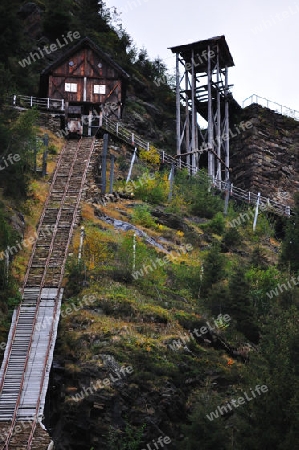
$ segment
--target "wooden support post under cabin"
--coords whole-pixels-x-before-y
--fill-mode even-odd
[[[101,182],[102,180],[101,189],[101,193],[104,194],[106,193],[106,170],[107,158],[108,146],[109,136],[106,132],[103,137],[103,143],[102,162],[102,171]]]
[[[180,76],[179,57],[179,53],[177,53],[176,56],[176,140],[177,154],[178,158],[181,152],[181,142],[180,144],[181,136],[181,132],[180,125],[181,117],[180,113],[181,109],[180,88]],[[179,158],[179,167],[181,167],[181,158]]]
[[[110,172],[110,189],[109,191],[111,195],[113,191],[114,174],[114,163],[115,159],[114,155],[111,155]]]

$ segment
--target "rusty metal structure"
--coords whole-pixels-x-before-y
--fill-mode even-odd
[[[215,184],[229,180],[229,142],[230,130],[229,119],[231,110],[240,107],[231,95],[228,79],[228,69],[235,65],[224,36],[219,36],[195,42],[190,44],[171,47],[171,51],[176,54],[176,103],[177,127],[176,131],[177,137],[177,157],[181,162],[184,158],[187,164],[192,166],[192,173],[196,173],[199,167],[200,156],[207,151],[208,158],[208,174]],[[198,123],[198,115],[207,121],[207,130],[202,130]]]
[[[40,82],[40,97],[50,98],[53,103],[56,99],[59,105],[62,101],[64,112],[65,123],[70,133],[89,136],[93,134],[98,128],[103,116],[112,116],[116,119],[120,119],[124,101],[127,81],[129,76],[114,60],[102,50],[89,38],[87,36],[61,56],[41,73]]]

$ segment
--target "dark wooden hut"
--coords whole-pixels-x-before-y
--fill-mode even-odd
[[[66,124],[69,128],[74,127],[79,127],[75,124],[81,123],[81,134],[92,134],[92,129],[97,128],[99,121],[103,115],[111,116],[120,119],[125,98],[126,86],[129,75],[109,56],[104,52],[89,38],[85,37],[74,46],[62,55],[41,73],[40,82],[40,96],[55,99],[65,100],[65,118]]]

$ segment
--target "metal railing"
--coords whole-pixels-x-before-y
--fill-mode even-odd
[[[243,108],[250,105],[255,103],[272,110],[276,112],[285,116],[290,117],[294,119],[299,121],[299,111],[290,108],[282,105],[278,103],[257,95],[255,94],[254,94],[249,97],[245,99],[242,103]]]
[[[119,122],[117,122],[107,117],[103,117],[101,125],[102,128],[125,142],[133,147],[139,148],[148,151],[152,149],[156,150],[160,156],[162,162],[169,164],[173,164],[179,168],[186,168],[192,171],[192,166],[168,154],[164,151],[158,149],[153,146],[150,142],[146,141],[139,136],[135,133],[130,131],[126,128]]]
[[[194,168],[182,160],[154,147],[150,142],[145,140],[135,133],[129,130],[120,122],[113,120],[106,116],[100,118],[100,127],[112,134],[133,147],[139,148],[148,151],[153,148],[159,153],[161,162],[171,165],[180,169],[188,169],[190,173],[194,173]],[[251,104],[256,103],[299,121],[299,112],[257,95],[254,94],[243,101],[243,108]],[[13,95],[13,103],[16,107],[17,102],[22,102],[28,106],[38,106],[39,108],[64,110],[64,100],[48,99],[43,99],[27,96]],[[281,215],[290,215],[290,207],[279,203],[262,196],[260,201],[264,203],[266,209],[272,210]],[[258,195],[232,186],[231,187],[231,195],[241,200],[251,203],[256,202]],[[212,181],[212,185],[223,191],[227,190],[225,181]]]
[[[113,134],[126,142],[134,147],[140,148],[144,150],[150,150],[150,143],[145,141],[139,136],[125,128],[121,123],[113,120],[105,116],[102,121],[102,128],[106,129],[109,132]]]
[[[101,127],[110,133],[116,136],[131,146],[140,148],[147,150],[154,148],[150,143],[145,141],[137,135],[128,130],[120,123],[105,117],[102,120]],[[229,189],[230,196],[250,204],[256,204],[258,198],[258,194],[238,188],[224,181],[217,180],[216,178],[212,179],[205,173],[197,170],[196,175],[203,181],[207,182],[213,187],[225,193]],[[272,212],[279,215],[286,216],[290,216],[291,211],[289,206],[284,204],[279,203],[267,197],[260,196],[260,206],[266,211]],[[171,166],[177,167],[179,169],[187,168],[190,173],[194,174],[194,168],[190,165],[178,158],[168,154],[164,151],[158,149],[154,149],[159,153],[161,162],[165,163]],[[299,111],[298,113],[298,121],[299,119]]]
[[[290,206],[277,202],[267,197],[257,194],[253,192],[244,190],[240,188],[235,187],[232,183],[229,183],[217,180],[213,180],[212,185],[216,188],[220,190],[225,192],[229,190],[230,197],[234,197],[236,200],[240,200],[245,202],[249,204],[256,204],[259,197],[260,209],[265,211],[272,212],[278,215],[285,216],[290,216],[291,212]]]
[[[13,95],[10,99],[10,103],[14,106],[18,106],[27,108],[36,106],[40,109],[53,110],[64,111],[65,107],[65,103],[64,99],[39,98],[38,97],[19,95]]]

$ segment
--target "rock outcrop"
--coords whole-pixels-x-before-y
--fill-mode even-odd
[[[239,134],[231,140],[231,158],[230,165],[232,169],[232,181],[238,187],[254,192],[261,192],[262,196],[267,196],[279,202],[292,206],[292,198],[294,193],[298,191],[299,185],[299,123],[291,118],[282,115],[256,104],[253,104],[243,110],[241,120],[252,122],[252,127]]]

